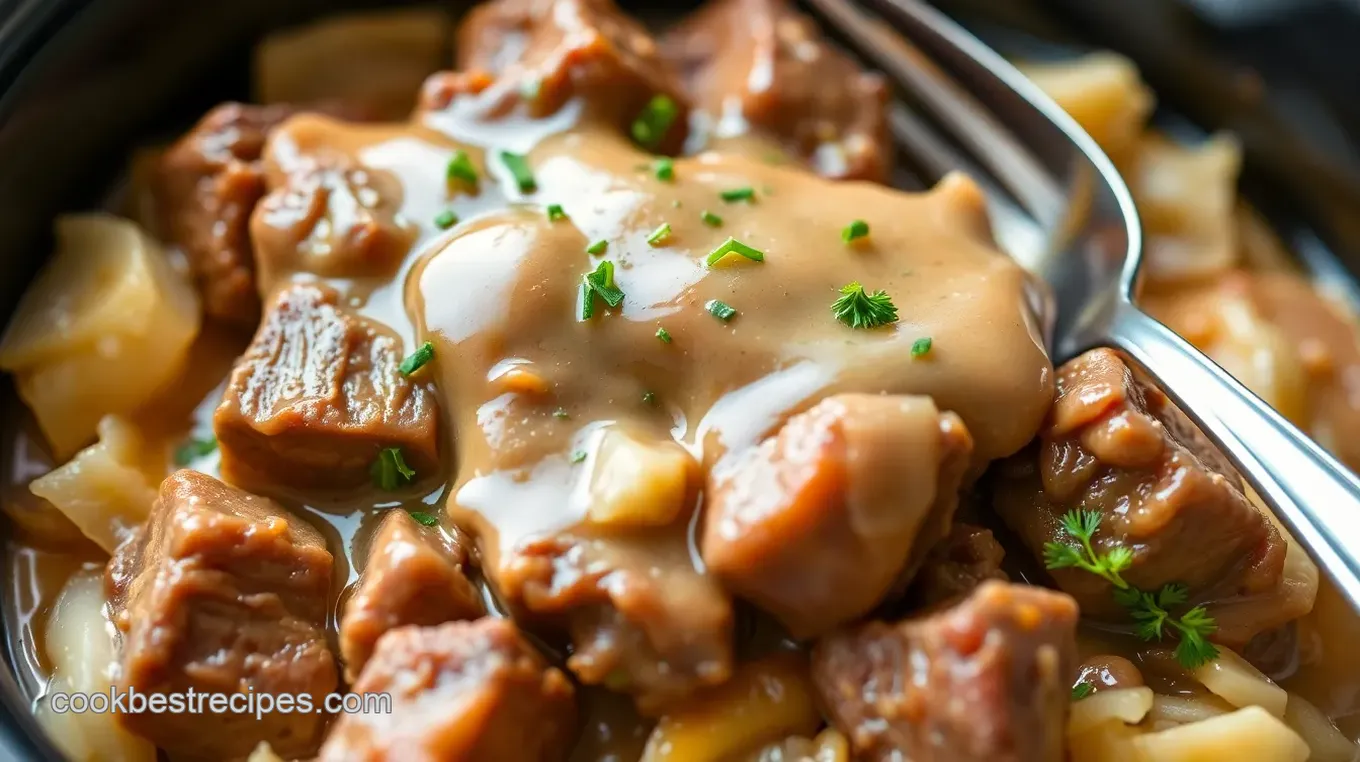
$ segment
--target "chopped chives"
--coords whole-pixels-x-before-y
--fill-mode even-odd
[[[649,244],[654,246],[661,243],[671,235],[671,226],[667,223],[663,223],[654,230],[646,239]]]
[[[578,464],[584,461],[587,457],[587,453],[582,450],[575,450],[570,457],[570,462],[574,464]]]
[[[558,221],[568,218],[562,206],[558,204],[549,204],[546,209],[547,218],[551,221]]]
[[[434,347],[431,342],[427,341],[422,344],[410,355],[403,360],[399,367],[400,373],[404,376],[410,376],[433,359],[434,355]]]
[[[869,225],[863,220],[856,220],[853,221],[842,230],[841,237],[845,243],[849,243],[854,240],[868,236],[869,232]]]
[[[735,253],[750,260],[760,262],[764,262],[764,253],[761,251],[739,241],[732,237],[728,237],[725,241],[712,251],[706,258],[706,265],[711,267],[724,258],[729,254]]]
[[[477,171],[466,151],[460,149],[455,151],[448,163],[446,170],[446,179],[450,182],[460,181],[473,186],[477,185],[479,178]]]
[[[636,142],[647,148],[655,148],[663,141],[679,114],[679,109],[674,100],[663,94],[658,94],[651,99],[631,125],[631,135]]]
[[[581,291],[582,306],[581,311],[581,320],[590,320],[594,313],[594,300],[597,295],[609,308],[616,308],[621,305],[625,295],[616,285],[614,281],[614,266],[612,262],[605,260],[599,263],[595,270],[583,276]]]
[[[705,209],[701,214],[701,219],[703,223],[711,227],[720,227],[723,223],[723,219],[719,216]]]
[[[670,181],[674,179],[674,167],[673,160],[668,157],[661,157],[655,161],[654,167],[655,177],[660,180],[665,181]]]
[[[502,151],[500,155],[502,162],[511,173],[521,193],[533,193],[537,188],[536,181],[526,159],[523,155]]]
[[[668,344],[672,343],[672,338],[668,331],[663,327],[659,327],[654,335],[663,343]]]
[[[729,203],[740,201],[750,201],[754,200],[755,192],[751,186],[737,188],[724,190],[719,194],[722,200]]]
[[[737,310],[725,303],[719,300],[711,300],[706,304],[706,308],[711,315],[725,322],[729,321],[737,314]]]
[[[433,527],[438,526],[439,522],[437,517],[428,513],[416,511],[409,512],[409,514],[413,520],[426,527]]]
[[[604,239],[600,239],[590,244],[586,249],[587,253],[594,255],[599,255],[605,252],[608,246],[608,241]]]
[[[928,354],[932,350],[933,341],[931,337],[923,337],[914,341],[909,352],[914,359]]]
[[[457,214],[451,210],[445,210],[435,217],[434,222],[435,226],[442,230],[446,230],[452,227],[458,223],[459,218]]]
[[[370,471],[376,486],[386,491],[393,491],[413,480],[415,472],[406,465],[400,447],[389,447],[381,450]]]

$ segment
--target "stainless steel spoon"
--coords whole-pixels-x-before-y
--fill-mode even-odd
[[[1007,61],[939,12],[917,0],[868,0],[884,14],[881,20],[849,0],[808,0],[808,4],[844,35],[849,46],[881,68],[944,128],[939,130],[901,106],[893,110],[893,131],[912,158],[938,175],[950,169],[965,169],[989,191],[998,242],[1050,286],[1050,301],[1045,310],[1048,345],[1056,363],[1098,346],[1115,347],[1157,382],[1223,451],[1352,603],[1360,609],[1360,479],[1202,353],[1134,305],[1143,257],[1141,227],[1133,200],[1119,173],[1098,146],[1067,114]]]

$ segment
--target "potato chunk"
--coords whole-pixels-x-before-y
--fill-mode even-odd
[[[15,374],[19,394],[32,410],[57,459],[63,461],[95,437],[97,423],[107,414],[127,413],[145,402],[176,373],[200,324],[197,296],[184,277],[173,268],[161,250],[134,222],[103,214],[61,216],[56,223],[57,251],[24,296],[0,344],[0,368]]]
[[[690,503],[695,495],[698,472],[697,462],[681,446],[670,440],[643,441],[620,429],[612,427],[604,432],[594,459],[594,468],[590,486],[590,504],[586,515],[592,523],[610,526],[659,526],[671,523]]]

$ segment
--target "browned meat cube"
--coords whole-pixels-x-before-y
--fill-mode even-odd
[[[1036,587],[988,581],[956,606],[936,614],[889,624],[878,620],[826,638],[813,651],[813,679],[831,721],[850,741],[854,759],[870,762],[908,759],[914,762],[1062,762],[1064,726],[1075,664],[1077,607],[1071,597]]]
[[[620,11],[612,0],[496,0],[474,7],[460,28],[457,39],[458,69],[496,74],[506,87],[499,91],[527,101],[531,114],[550,115],[573,97],[582,96],[593,115],[628,132],[646,148],[665,153],[676,153],[684,143],[688,122],[688,107],[677,78],[660,55],[657,44],[640,24]],[[663,128],[652,134],[633,133],[633,124],[655,96],[665,96],[673,107]],[[454,93],[461,89],[427,84],[425,106],[438,106],[439,100],[428,97],[433,93]],[[433,76],[435,81],[462,82],[463,74],[446,73]]]
[[[558,762],[567,758],[575,734],[576,714],[573,686],[561,672],[548,666],[508,619],[483,618],[474,622],[455,622],[432,627],[402,627],[384,635],[353,688],[354,692],[390,694],[392,713],[344,714],[338,720],[321,751],[319,762],[365,760],[372,762]]]
[[[813,20],[795,12],[788,0],[713,0],[662,38],[663,55],[677,66],[696,107],[703,110],[712,126],[711,140],[733,137],[749,129],[773,138],[825,177],[887,181],[894,149],[888,131],[886,108],[890,91],[881,75],[862,71],[852,60],[826,43]]]
[[[947,529],[957,503],[959,485],[972,453],[972,441],[962,422],[953,413],[940,413],[929,398],[859,394],[833,396],[789,420],[778,433],[728,465],[720,463],[711,471],[701,549],[706,566],[729,589],[774,615],[798,638],[819,635],[868,612],[906,577]]]
[[[146,694],[186,692],[308,694],[318,708],[338,683],[335,659],[327,644],[326,630],[333,559],[318,531],[274,502],[231,487],[199,472],[182,469],[165,480],[144,529],[119,548],[109,566],[107,582],[118,628],[125,634],[118,688]],[[203,713],[127,713],[121,718],[129,729],[148,738],[179,759],[215,759],[243,757],[262,741],[288,757],[311,753],[319,742],[327,720],[326,714],[273,712],[256,721],[254,714]]]
[[[1046,542],[1073,542],[1062,531],[1061,515],[1074,508],[1100,511],[1104,518],[1093,545],[1099,553],[1121,544],[1134,552],[1132,566],[1121,575],[1134,587],[1155,592],[1168,583],[1187,585],[1192,602],[1244,598],[1272,593],[1281,585],[1286,544],[1271,522],[1247,500],[1230,465],[1156,387],[1138,381],[1114,351],[1099,348],[1071,361],[1058,370],[1058,396],[1036,445],[999,466],[993,501],[998,513],[1038,558]],[[1079,569],[1057,569],[1051,574],[1060,587],[1078,598],[1084,615],[1116,620],[1128,616],[1114,599],[1111,586],[1100,577]],[[1256,632],[1237,632],[1222,621],[1215,640],[1241,645]],[[1259,619],[1254,619],[1252,628],[1279,625]]]
[[[406,378],[398,371],[402,358],[400,341],[377,325],[338,306],[336,292],[320,285],[296,285],[281,292],[269,309],[248,350],[237,363],[213,422],[227,470],[243,480],[303,488],[350,487],[370,481],[370,469],[383,448],[400,447],[405,463],[421,478],[438,472],[436,397],[426,386]]]
[[[254,277],[254,256],[249,234],[249,219],[256,204],[265,193],[265,182],[259,161],[268,132],[294,112],[288,106],[254,106],[228,102],[209,112],[194,128],[164,153],[153,179],[153,190],[157,208],[157,224],[165,238],[184,250],[208,316],[253,328],[259,318],[260,304]]]
[[[933,609],[945,605],[951,605],[987,580],[1004,580],[1008,578],[1001,566],[1004,556],[1004,549],[987,528],[956,522],[951,529],[950,534],[932,548],[913,580],[909,593],[909,601],[915,606]]]
[[[295,272],[341,278],[392,277],[403,262],[417,233],[413,223],[401,219],[402,187],[392,174],[363,166],[351,157],[328,153],[293,155],[290,147],[287,160],[281,161],[271,151],[267,156],[269,192],[257,205],[250,223],[261,293],[268,294]],[[277,129],[278,139],[289,145],[326,145],[340,126],[332,118],[318,114],[299,115]]]
[[[423,527],[403,510],[393,510],[384,518],[373,539],[353,597],[349,600],[340,624],[340,647],[348,679],[353,681],[371,655],[376,641],[387,631],[405,625],[435,625],[451,621],[476,619],[486,613],[478,591],[468,577],[470,540],[455,528],[448,535],[440,527]]]
[[[602,684],[614,690],[633,695],[640,709],[651,714],[702,686],[721,684],[730,676],[733,662],[733,603],[714,579],[695,570],[682,534],[593,537],[566,533],[524,545],[505,561],[498,580],[502,592],[521,617],[560,626],[569,631],[574,647],[567,664],[584,684]]]

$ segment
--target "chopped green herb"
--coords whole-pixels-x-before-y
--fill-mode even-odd
[[[642,396],[642,400],[645,404],[652,405],[656,404],[656,396],[654,392],[650,391],[645,391]]]
[[[716,248],[707,256],[705,261],[707,266],[712,267],[728,255],[734,253],[753,261],[764,262],[764,253],[761,251],[739,241],[732,237],[728,237],[725,241]]]
[[[869,225],[863,220],[856,220],[853,221],[842,230],[841,237],[846,244],[860,238],[867,237],[869,233]]]
[[[549,221],[558,221],[568,218],[562,206],[558,204],[551,204],[547,206],[546,211]]]
[[[584,275],[581,293],[582,303],[581,320],[590,320],[594,313],[594,300],[597,295],[609,308],[617,308],[622,302],[625,295],[614,283],[614,264],[607,260],[600,262],[595,270]]]
[[[725,322],[729,321],[737,314],[737,310],[729,305],[719,300],[711,300],[706,305],[706,309],[715,317]]]
[[[413,480],[415,472],[406,465],[400,447],[389,447],[380,451],[377,459],[370,468],[370,473],[376,486],[385,491],[393,491]]]
[[[584,461],[587,457],[587,453],[582,450],[575,450],[570,457],[570,462],[574,464],[578,464]]]
[[[420,524],[426,527],[435,527],[439,525],[439,519],[435,516],[428,513],[416,511],[412,511],[409,515]]]
[[[537,188],[536,181],[526,159],[523,155],[502,151],[500,157],[503,163],[511,173],[521,193],[533,193]]]
[[[741,201],[754,201],[755,191],[751,186],[745,187],[736,188],[721,191],[720,196],[723,201],[730,203]]]
[[[445,210],[435,217],[434,223],[436,227],[442,230],[446,230],[457,224],[459,220],[458,215],[451,210]]]
[[[701,219],[703,223],[711,227],[720,227],[723,223],[723,219],[719,216],[705,209],[701,214]]]
[[[410,376],[433,359],[434,355],[434,347],[431,342],[427,341],[419,346],[414,352],[403,360],[399,367],[400,373],[405,376]]]
[[[679,114],[679,108],[671,98],[660,93],[652,98],[631,125],[631,135],[636,142],[644,147],[651,149],[656,147],[663,141]]]
[[[186,466],[195,459],[209,454],[217,449],[218,444],[214,435],[203,439],[191,438],[176,448],[174,459],[176,464],[180,466]]]
[[[933,341],[931,337],[923,337],[914,341],[909,352],[913,358],[918,358],[929,353],[932,349]]]
[[[568,412],[563,407],[558,407],[552,414],[554,418],[561,419],[567,419],[570,417]]]
[[[600,239],[590,244],[586,249],[587,253],[594,255],[599,255],[604,253],[608,246],[608,241],[604,239]]]
[[[668,344],[672,343],[672,338],[668,331],[663,327],[659,327],[654,335],[663,343]]]
[[[1091,683],[1083,682],[1079,682],[1071,688],[1071,701],[1077,701],[1087,697],[1094,692],[1094,687]]]
[[[853,328],[862,328],[869,329],[896,322],[898,318],[898,312],[890,297],[882,289],[869,294],[859,282],[852,282],[840,289],[841,296],[834,302],[831,308],[836,319]]]
[[[660,180],[665,181],[670,181],[674,179],[674,167],[673,160],[668,157],[661,157],[655,161],[654,167],[655,177]]]
[[[1113,599],[1127,610],[1135,625],[1135,633],[1144,640],[1153,641],[1164,639],[1168,629],[1176,632],[1180,639],[1174,653],[1183,667],[1192,670],[1219,657],[1217,646],[1206,639],[1218,629],[1215,620],[1209,616],[1203,606],[1195,606],[1176,619],[1169,610],[1187,603],[1190,591],[1183,585],[1167,583],[1155,595],[1136,588],[1122,578],[1121,573],[1132,566],[1135,552],[1126,545],[1116,545],[1103,554],[1095,552],[1093,539],[1102,522],[1102,514],[1095,510],[1070,510],[1061,518],[1062,531],[1077,544],[1050,540],[1045,544],[1043,553],[1046,569],[1078,568],[1099,576],[1113,586]]]
[[[479,175],[469,156],[465,151],[460,149],[454,152],[446,167],[446,178],[450,183],[461,182],[475,187],[479,181]]]
[[[667,223],[663,223],[654,230],[646,239],[649,244],[655,246],[665,241],[671,235],[671,226]]]

